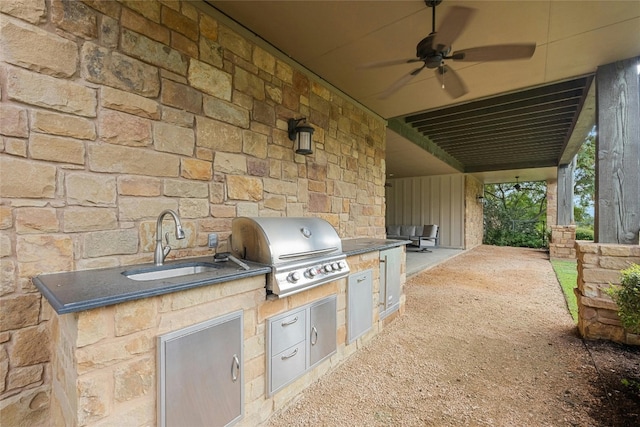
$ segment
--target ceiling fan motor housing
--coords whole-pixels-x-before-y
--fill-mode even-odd
[[[425,4],[429,7],[434,7],[438,5],[443,1],[441,0],[425,0]]]
[[[416,56],[421,60],[425,62],[427,68],[431,69],[439,67],[442,63],[446,56],[450,50],[450,47],[445,51],[439,52],[434,49],[432,43],[436,33],[433,33],[421,40],[418,44],[416,48]]]

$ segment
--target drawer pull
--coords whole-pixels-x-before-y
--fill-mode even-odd
[[[236,382],[238,379],[239,374],[240,370],[240,364],[238,356],[234,354],[231,368],[232,382]]]
[[[298,316],[295,317],[295,318],[291,320],[286,322],[282,322],[281,325],[283,327],[291,325],[297,322],[298,320]]]
[[[311,345],[315,345],[317,343],[318,337],[318,332],[316,326],[312,327],[311,336]]]
[[[368,279],[365,277],[364,277],[362,278],[357,279],[357,283],[360,283]]]
[[[281,360],[286,360],[290,358],[291,358],[297,354],[298,350],[298,348],[296,348],[291,354],[287,355],[285,355],[281,356]]]

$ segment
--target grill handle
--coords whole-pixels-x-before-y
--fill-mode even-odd
[[[301,257],[305,257],[315,255],[319,255],[329,253],[338,250],[338,247],[331,247],[329,248],[311,251],[295,253],[296,254],[288,254],[282,255],[278,258],[283,259],[289,259]]]

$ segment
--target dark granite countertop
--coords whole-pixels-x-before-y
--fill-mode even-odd
[[[203,263],[215,264],[215,271],[168,278],[136,281],[125,276],[126,272],[139,271],[143,272],[154,268],[153,263],[91,270],[46,274],[35,277],[33,282],[58,314],[71,313],[184,290],[210,285],[222,283],[253,276],[264,275],[271,272],[271,267],[244,260],[251,268],[244,270],[231,261],[213,263],[212,255],[207,257],[188,258],[166,262],[163,268],[184,264]],[[407,240],[357,238],[342,240],[342,248],[344,253],[349,256],[392,248],[412,243]]]
[[[182,264],[206,263],[215,265],[215,270],[207,272],[178,277],[150,280],[137,281],[124,276],[125,272],[139,271],[143,272],[154,268],[154,264],[133,265],[91,270],[47,274],[38,276],[33,279],[35,285],[45,297],[58,314],[71,313],[144,298],[215,284],[271,273],[271,267],[245,260],[250,269],[244,270],[231,261],[213,263],[213,256],[206,257],[188,258],[166,262],[164,268]]]
[[[356,255],[370,252],[377,251],[405,245],[412,243],[408,240],[380,239],[366,238],[358,238],[354,239],[348,239],[342,240],[342,251],[348,256]]]

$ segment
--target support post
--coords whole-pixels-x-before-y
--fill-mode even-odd
[[[576,164],[576,158],[575,156],[569,164],[559,166],[557,174],[557,201],[558,205],[557,220],[557,225],[570,225],[574,223],[574,205],[573,201],[574,195],[574,172]]]
[[[596,168],[595,242],[602,243],[639,244],[640,218],[640,97],[639,78],[637,69],[640,56],[598,67],[596,74],[597,125],[596,149],[597,153]]]

